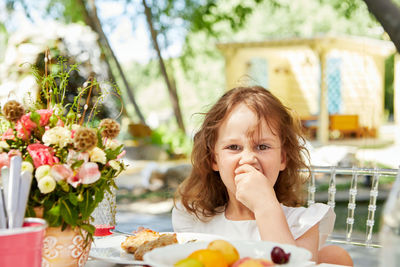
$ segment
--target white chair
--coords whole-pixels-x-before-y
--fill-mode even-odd
[[[331,236],[328,238],[328,242],[369,247],[381,247],[378,241],[373,241],[372,239],[373,229],[375,224],[376,204],[379,191],[379,181],[382,176],[398,176],[399,169],[362,168],[352,167],[354,168],[339,167],[329,166],[331,167],[315,166],[311,166],[311,177],[308,186],[308,197],[307,204],[310,205],[315,203],[316,186],[316,174],[329,174],[329,183],[327,200],[327,204],[331,206],[334,210],[336,202],[337,175],[347,175],[351,176],[350,188],[348,190],[348,197],[347,218],[336,218],[336,220],[346,220],[346,231],[345,236]],[[356,203],[358,191],[357,188],[357,182],[366,176],[372,176],[371,186],[369,190],[369,197],[368,214],[366,222],[366,232],[364,240],[355,240],[352,235],[353,231],[354,220],[356,213]],[[301,170],[304,172],[308,172],[308,170]]]

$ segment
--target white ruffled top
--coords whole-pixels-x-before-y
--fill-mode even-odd
[[[182,205],[179,202],[178,208],[174,208],[172,212],[172,223],[175,232],[189,232],[215,234],[226,238],[230,240],[261,240],[259,231],[255,220],[251,220],[233,221],[226,218],[224,212],[216,215],[206,222],[203,222],[193,215],[185,211]],[[332,234],[336,216],[333,210],[327,204],[317,203],[307,207],[288,207],[281,205],[287,220],[292,236],[296,239],[300,237],[312,227],[318,223],[320,236],[319,243],[320,247],[324,244],[329,234]]]

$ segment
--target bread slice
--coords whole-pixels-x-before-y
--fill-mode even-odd
[[[163,247],[169,245],[178,243],[175,232],[172,234],[163,234],[158,238],[154,240],[146,242],[137,248],[137,249],[134,254],[136,260],[143,260],[143,258],[144,254],[154,249],[154,248]]]
[[[121,248],[125,250],[126,252],[131,253],[133,254],[140,246],[147,242],[155,240],[160,237],[159,233],[149,229],[142,229],[133,236],[128,236],[125,241],[121,243]]]

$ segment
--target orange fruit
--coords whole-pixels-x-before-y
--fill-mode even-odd
[[[204,266],[199,260],[191,258],[186,258],[179,261],[174,264],[174,267],[204,267]]]
[[[210,242],[207,248],[208,249],[219,251],[223,254],[225,258],[228,265],[230,266],[240,258],[239,254],[237,250],[232,244],[227,241],[223,240],[215,240],[211,242]]]
[[[190,258],[196,259],[199,261],[205,266],[203,267],[228,267],[228,265],[224,256],[220,251],[208,249],[201,249],[195,251],[187,257]]]

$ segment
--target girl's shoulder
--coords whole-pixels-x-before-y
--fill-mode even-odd
[[[320,218],[325,216],[326,215],[334,215],[334,211],[333,210],[329,205],[321,203],[315,203],[307,207],[290,207],[282,205],[281,205],[286,217],[316,217]]]
[[[314,225],[319,224],[319,230],[320,234],[330,234],[333,230],[335,220],[336,216],[332,208],[328,205],[321,203],[316,203],[306,207],[287,207],[282,204],[282,208],[284,212],[289,226],[296,239],[303,234]]]

